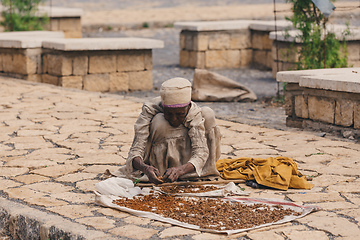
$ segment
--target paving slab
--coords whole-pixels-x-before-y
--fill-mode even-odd
[[[254,126],[218,119],[217,123],[222,131],[222,157],[226,158],[260,156],[283,156],[293,158],[298,164],[300,171],[313,179],[314,188],[310,190],[294,189],[283,191],[268,189],[253,189],[240,183],[254,197],[286,199],[294,202],[321,206],[322,210],[290,223],[229,236],[203,233],[133,216],[122,212],[96,205],[94,199],[95,184],[102,180],[101,176],[107,168],[116,169],[123,165],[133,138],[133,126],[141,109],[141,100],[124,96],[83,91],[30,82],[9,78],[0,78],[0,119],[5,119],[0,121],[0,214],[0,226],[8,236],[16,234],[24,239],[40,238],[45,239],[149,239],[248,239],[301,239],[302,235],[309,239],[356,239],[359,235],[359,192],[360,170],[357,156],[360,154],[359,144],[339,139],[320,137],[316,133],[293,129],[285,131],[258,126]],[[64,110],[70,116],[75,113],[79,118],[75,119],[62,116]],[[91,113],[91,116],[85,117],[86,113]],[[14,230],[11,234],[8,229]]]

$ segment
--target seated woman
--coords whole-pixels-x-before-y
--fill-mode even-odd
[[[158,184],[164,182],[173,182],[179,179],[194,178],[209,176],[219,176],[219,172],[216,169],[216,162],[220,156],[220,131],[216,124],[213,110],[208,107],[201,108],[191,101],[191,84],[187,79],[181,78],[174,78],[164,82],[161,87],[160,92],[161,97],[154,98],[150,102],[143,104],[142,111],[135,124],[135,136],[127,158],[126,165],[120,169],[118,174],[134,180],[149,181]]]

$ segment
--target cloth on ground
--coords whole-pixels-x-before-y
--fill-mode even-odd
[[[231,159],[219,159],[216,164],[217,169],[220,173],[222,178],[230,180],[233,179],[256,180],[257,183],[265,186],[287,191],[288,188],[307,189],[311,189],[314,185],[307,182],[306,177],[301,174],[297,169],[297,164],[291,158],[283,157],[275,157],[277,158],[270,157],[265,159],[261,158],[257,158],[241,157],[243,158]]]
[[[254,101],[257,99],[256,95],[252,90],[241,84],[237,82],[219,74],[215,73],[202,69],[196,69],[194,74],[192,94],[192,100],[197,101],[208,101],[212,102],[216,101],[229,102],[250,101]]]

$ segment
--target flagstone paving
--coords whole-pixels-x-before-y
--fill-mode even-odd
[[[219,235],[184,229],[152,220],[140,218],[95,204],[93,191],[97,182],[101,181],[105,169],[116,169],[124,164],[134,134],[133,127],[142,105],[139,100],[116,95],[97,93],[61,88],[49,85],[34,83],[3,77],[0,82],[0,228],[6,228],[5,235],[21,239],[117,239],[121,238],[134,239],[253,239],[320,239],[359,239],[360,233],[360,159],[360,145],[353,142],[319,137],[316,133],[295,130],[283,131],[256,126],[252,126],[221,120],[216,120],[222,132],[222,158],[284,156],[293,158],[299,165],[300,172],[313,178],[314,189],[309,190],[289,189],[287,192],[268,189],[253,189],[241,184],[254,197],[286,199],[301,204],[309,204],[321,206],[322,210],[290,223],[229,236]]]

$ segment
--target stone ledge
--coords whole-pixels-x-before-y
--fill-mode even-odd
[[[314,76],[318,76],[339,75],[352,73],[352,71],[354,71],[360,73],[360,68],[334,68],[332,69],[319,69],[305,70],[285,71],[278,72],[276,76],[276,80],[279,82],[297,83],[301,83],[300,82],[303,77]]]
[[[299,87],[303,87],[321,89],[327,90],[356,93],[360,93],[360,71],[356,72],[358,73],[353,72],[336,75],[332,75],[308,76],[302,77],[299,83]]]
[[[178,28],[183,30],[196,31],[210,31],[231,30],[235,30],[248,29],[250,25],[250,24],[258,22],[259,21],[253,20],[236,20],[232,21],[208,21],[186,22],[176,22],[174,25],[175,28]]]
[[[0,33],[0,48],[40,48],[42,47],[42,43],[44,39],[48,40],[56,38],[64,38],[64,32],[60,31],[20,31],[18,32],[4,32]]]
[[[275,21],[257,21],[255,22],[250,24],[249,27],[251,30],[262,31],[275,31]],[[290,21],[284,20],[279,20],[277,21],[276,22],[276,29],[279,31],[287,29],[285,28],[290,28],[292,27],[292,23]]]
[[[62,217],[32,208],[19,203],[14,202],[1,197],[0,198],[0,216],[2,216],[0,223],[1,230],[15,238],[16,236],[22,239],[96,239],[116,239],[108,234],[94,230],[89,230],[86,226],[76,223],[74,223]],[[11,231],[8,231],[10,227]]]
[[[63,51],[80,51],[109,50],[126,50],[141,49],[145,49],[164,48],[164,42],[160,40],[149,39],[143,38],[85,38],[83,39],[56,39],[49,41],[44,41],[42,45],[44,49],[51,49]]]
[[[14,37],[7,39],[1,39],[1,36],[0,39],[0,48],[17,48],[21,49],[36,48],[41,48],[42,46],[43,41],[46,39],[51,39],[49,37],[45,38],[41,37]]]
[[[184,30],[195,31],[218,31],[233,30],[237,30],[250,29],[260,31],[275,31],[275,21],[251,20],[234,20],[232,21],[207,21],[185,22],[175,22],[174,27]],[[283,30],[287,28],[292,26],[291,22],[284,20],[276,21],[277,26],[277,30]]]

